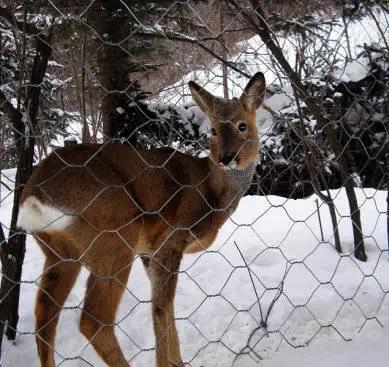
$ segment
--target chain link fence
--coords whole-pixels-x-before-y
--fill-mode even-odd
[[[0,312],[1,344],[1,366],[98,366],[109,365],[154,366],[160,340],[154,336],[152,314],[160,312],[152,300],[171,292],[170,279],[178,277],[173,309],[184,366],[255,366],[273,357],[276,352],[327,342],[349,341],[362,334],[367,341],[389,323],[388,191],[389,57],[388,7],[385,1],[303,1],[294,3],[278,1],[91,1],[51,0],[47,1],[3,1],[0,10],[0,165],[0,235],[2,271]],[[172,259],[162,259],[159,251],[170,244],[157,224],[169,222],[172,209],[179,211],[180,191],[194,190],[187,208],[195,207],[203,192],[198,182],[181,183],[182,170],[191,171],[191,163],[174,171],[170,165],[181,153],[207,161],[215,128],[193,99],[187,83],[192,80],[224,101],[240,97],[251,76],[260,70],[266,77],[266,96],[256,115],[260,146],[252,181],[234,212],[210,202],[210,215],[221,212],[228,214],[210,248],[195,236],[197,222],[170,227],[173,233],[184,230],[206,247],[203,251],[177,258],[179,270],[171,270]],[[44,225],[61,227],[69,216],[107,220],[106,228],[84,227],[74,238],[88,238],[81,253],[58,252],[51,237],[23,232],[17,224],[22,192],[39,192],[53,210]],[[150,251],[145,248],[121,259],[121,246],[134,250],[133,238],[124,228],[141,222],[147,224],[135,233],[139,238],[161,238],[158,248]],[[171,190],[160,195],[168,199],[153,210],[139,207],[136,215],[118,228],[119,217],[143,196],[152,199],[170,184]],[[132,176],[113,184],[105,183],[111,168],[133,164]],[[77,212],[56,211],[56,194],[60,193],[81,207]],[[43,178],[35,187],[29,180],[34,166],[40,164]],[[46,207],[39,207],[25,218],[33,227]],[[118,361],[112,333],[113,329],[123,352],[125,364]],[[181,366],[176,350],[169,344],[169,365]],[[54,295],[68,287],[73,288],[63,305]],[[110,191],[133,184],[139,190],[109,195]],[[174,320],[167,318],[167,338],[174,341]],[[107,263],[113,259],[111,271],[103,273],[93,263]],[[152,289],[148,277],[155,282],[158,273],[165,273],[165,281]],[[50,155],[60,161],[54,168],[42,162]],[[44,306],[41,312],[33,310],[38,293]],[[77,171],[90,178],[90,183],[77,181]],[[126,159],[121,153],[131,150],[137,158]],[[155,180],[154,171],[163,171],[163,181]],[[109,317],[117,296],[120,308]],[[155,162],[149,152],[158,149],[159,157]],[[58,323],[56,337],[47,333]],[[86,320],[96,328],[90,331],[82,322]],[[94,152],[85,157],[82,146]],[[51,255],[57,262],[43,264]],[[36,319],[47,319],[36,329]],[[40,362],[35,339],[40,343]],[[213,223],[201,218],[208,228]]]

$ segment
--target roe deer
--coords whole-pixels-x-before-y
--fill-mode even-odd
[[[82,266],[90,271],[80,324],[80,330],[108,366],[120,367],[129,365],[124,356],[114,332],[115,315],[129,276],[131,265],[135,256],[141,257],[152,286],[152,312],[156,346],[156,367],[183,366],[174,317],[174,297],[180,263],[183,254],[204,250],[212,244],[220,228],[232,212],[251,183],[259,150],[256,111],[263,101],[265,90],[265,80],[262,73],[256,73],[249,82],[240,98],[226,100],[217,98],[193,82],[189,83],[192,96],[200,108],[210,119],[212,127],[209,158],[195,158],[167,148],[152,150],[135,149],[128,145],[112,144],[100,145],[88,144],[72,145],[56,150],[36,167],[22,194],[18,225],[33,235],[47,257],[36,300],[36,343],[42,367],[54,367],[55,332],[60,312]]]

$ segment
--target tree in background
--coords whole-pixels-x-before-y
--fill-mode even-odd
[[[47,86],[46,72],[51,54],[52,29],[54,25],[54,19],[45,19],[44,24],[41,29],[29,21],[27,5],[21,15],[21,21],[12,15],[7,8],[0,8],[2,21],[1,28],[2,40],[6,46],[5,51],[6,57],[14,60],[1,69],[2,76],[5,85],[0,92],[0,109],[13,131],[13,135],[17,151],[17,166],[15,182],[14,203],[7,241],[1,228],[0,233],[2,272],[2,276],[0,292],[0,339],[3,335],[3,329],[7,325],[6,335],[10,340],[14,340],[16,336],[16,328],[18,320],[18,310],[21,273],[25,250],[25,234],[18,231],[16,225],[18,215],[19,201],[23,186],[31,175],[37,138],[39,131],[39,115],[44,112],[40,111],[42,90]],[[12,67],[6,71],[8,66]]]

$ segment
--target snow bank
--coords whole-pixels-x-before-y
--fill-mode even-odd
[[[274,196],[263,197],[253,196],[243,198],[236,212],[222,228],[216,241],[209,251],[194,255],[187,255],[182,262],[175,304],[178,329],[181,341],[183,360],[193,366],[230,366],[237,354],[244,349],[251,334],[250,346],[261,359],[264,366],[312,366],[337,365],[334,361],[344,361],[341,366],[361,366],[368,356],[375,367],[384,366],[373,359],[381,358],[389,337],[388,328],[382,329],[377,322],[389,326],[389,268],[386,231],[386,192],[358,188],[356,192],[361,210],[368,257],[368,263],[360,263],[352,256],[352,229],[348,214],[348,205],[344,190],[332,191],[338,214],[338,222],[344,253],[341,257],[334,249],[332,232],[328,211],[324,204],[320,206],[324,237],[322,242],[314,196],[304,200],[288,200]],[[147,350],[154,347],[150,307],[150,286],[140,262],[136,260],[118,314],[116,331],[125,354],[134,367],[154,366],[154,352]],[[22,279],[19,333],[15,345],[5,343],[2,366],[39,366],[34,339],[34,318],[33,305],[43,264],[43,256],[34,241],[29,237]],[[62,366],[104,366],[77,328],[84,296],[87,272],[83,271],[65,306],[60,319],[56,346],[58,363],[65,360]],[[0,211],[0,222],[9,224],[12,196],[4,187]],[[236,358],[235,366],[254,366],[257,357],[253,353]],[[268,313],[268,335],[258,325]],[[13,181],[14,171],[4,171],[9,183]],[[338,342],[359,336],[360,340],[349,344]],[[290,345],[300,347],[310,344],[300,351],[291,349]],[[246,264],[250,267],[254,285],[251,281]],[[275,298],[274,308],[268,311]],[[260,300],[258,308],[257,294]]]

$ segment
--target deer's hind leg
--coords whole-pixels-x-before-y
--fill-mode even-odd
[[[116,255],[111,257],[100,257],[100,261],[93,260],[93,263],[87,263],[91,273],[88,279],[83,311],[80,322],[80,330],[108,366],[113,367],[128,367],[129,365],[124,356],[115,334],[115,323],[116,313],[121,299],[126,286],[132,262],[132,255],[130,251],[123,250],[123,245],[119,239],[113,235],[111,238],[96,242],[93,246],[93,252],[96,251],[95,255],[108,246],[110,247],[110,253]],[[96,260],[96,255],[90,257]]]
[[[64,248],[71,248],[65,239],[58,236],[51,236],[43,234],[35,237],[46,256],[43,274],[40,280],[39,289],[37,294],[35,311],[36,319],[36,340],[38,352],[42,367],[55,367],[54,353],[55,349],[55,339],[56,329],[60,313],[65,302],[76,280],[80,270],[80,264],[70,259]]]

